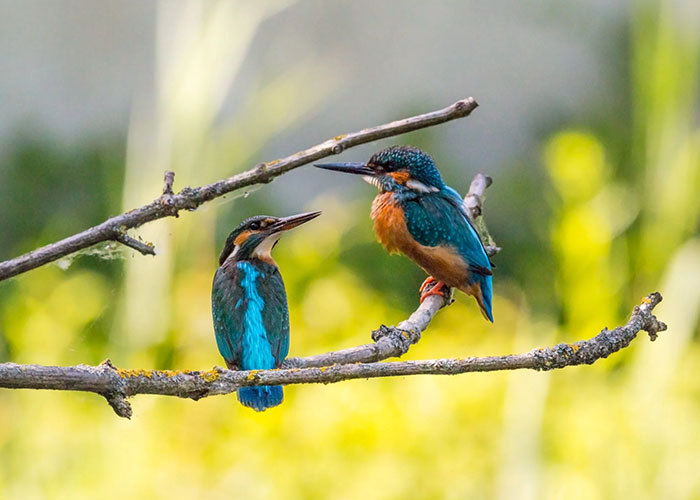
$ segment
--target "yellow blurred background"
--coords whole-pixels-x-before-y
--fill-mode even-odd
[[[700,349],[697,342],[700,301],[700,241],[697,236],[700,207],[700,7],[693,1],[589,2],[475,2],[471,3],[268,1],[109,2],[97,6],[85,1],[16,3],[0,0],[0,99],[5,96],[0,171],[0,259],[9,258],[152,200],[160,192],[164,170],[176,171],[175,188],[208,183],[345,132],[437,108],[472,94],[482,105],[469,119],[348,151],[340,160],[356,161],[391,143],[411,143],[432,153],[449,184],[463,193],[477,170],[492,176],[484,219],[503,252],[496,257],[494,325],[487,324],[465,296],[439,314],[406,359],[504,354],[587,337],[622,323],[645,294],[658,290],[665,297],[656,314],[670,326],[653,345],[643,334],[626,350],[594,365],[546,373],[522,372],[410,377],[287,387],[283,405],[259,414],[241,406],[233,395],[193,401],[151,396],[133,397],[133,419],[118,419],[100,396],[69,392],[0,391],[0,498],[337,498],[700,499]],[[178,218],[154,222],[135,232],[159,251],[154,259],[107,245],[0,283],[0,361],[59,365],[96,364],[107,358],[123,368],[204,369],[221,364],[211,325],[210,289],[217,256],[229,231],[248,215],[323,210],[325,216],[284,237],[275,251],[289,294],[292,356],[310,355],[368,342],[372,329],[401,321],[415,308],[423,273],[405,258],[388,256],[374,240],[368,215],[373,188],[304,167],[262,187],[228,196]]]

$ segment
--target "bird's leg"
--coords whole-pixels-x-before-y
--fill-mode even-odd
[[[423,283],[419,289],[420,297],[420,304],[428,297],[432,295],[439,295],[445,298],[449,304],[450,293],[450,289],[445,283],[441,281],[437,281],[430,275]]]

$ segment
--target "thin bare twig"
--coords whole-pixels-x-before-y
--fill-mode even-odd
[[[279,160],[260,164],[249,170],[211,184],[195,188],[186,187],[176,194],[171,194],[173,175],[166,174],[163,195],[146,205],[111,218],[96,226],[59,241],[34,250],[26,254],[0,263],[0,281],[33,269],[98,243],[108,241],[121,241],[119,234],[152,221],[170,216],[177,217],[180,210],[194,210],[202,204],[244,187],[261,183],[269,183],[275,178],[291,170],[329,156],[339,154],[350,147],[394,136],[468,116],[478,105],[473,98],[466,98],[443,109],[351,133],[337,136],[322,143]]]
[[[174,194],[173,188],[175,173],[172,171],[166,171],[164,175],[164,185],[163,189],[162,194],[166,196]]]
[[[496,245],[494,240],[486,228],[483,218],[482,208],[485,195],[485,190],[493,183],[493,179],[489,176],[480,173],[475,176],[470,186],[470,189],[464,199],[464,207],[475,228],[479,233],[487,253],[490,257],[500,252],[501,248]]]
[[[244,386],[305,384],[310,383],[332,383],[353,379],[427,374],[436,375],[454,375],[464,373],[522,369],[547,370],[592,363],[628,346],[641,330],[647,331],[652,340],[667,327],[652,314],[653,309],[663,299],[659,293],[651,293],[637,306],[626,324],[611,330],[604,329],[595,337],[570,344],[562,343],[552,347],[535,349],[526,353],[513,355],[413,361],[344,364],[324,367],[297,368],[254,371],[230,371],[218,367],[208,371],[189,371],[125,370],[117,368],[107,361],[96,367],[82,365],[70,367],[19,365],[12,363],[0,364],[0,387],[12,388],[66,390],[92,392],[105,396],[118,415],[128,418],[132,412],[125,398],[138,394],[155,394],[197,399],[209,396],[231,393]]]
[[[153,244],[149,243],[145,243],[129,236],[125,231],[117,231],[114,239],[119,242],[127,246],[136,250],[144,255],[155,255],[155,250]]]

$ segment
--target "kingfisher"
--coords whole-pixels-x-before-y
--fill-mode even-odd
[[[380,190],[372,203],[371,216],[378,241],[391,253],[403,253],[424,269],[429,276],[420,288],[421,303],[430,295],[447,295],[450,288],[456,288],[475,298],[484,317],[493,323],[492,306],[492,264],[478,234],[467,217],[462,198],[455,190],[446,185],[431,156],[419,149],[408,146],[392,146],[376,153],[367,162],[355,163],[335,163],[315,164],[319,168],[360,175],[367,182]]]
[[[256,216],[244,220],[229,234],[219,259],[219,266],[214,276],[212,290],[212,312],[217,346],[228,368],[232,370],[260,370],[277,368],[286,357],[289,349],[289,318],[287,298],[284,283],[278,267],[270,253],[284,232],[316,218],[322,212],[309,212],[287,217]],[[278,405],[283,401],[283,390],[281,386],[251,386],[238,389],[238,399],[244,405],[259,412]]]

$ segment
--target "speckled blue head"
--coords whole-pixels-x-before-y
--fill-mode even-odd
[[[392,146],[374,154],[367,163],[338,163],[316,164],[320,168],[362,175],[366,181],[376,186],[383,191],[391,191],[407,187],[416,191],[437,191],[444,188],[445,184],[431,156],[419,149],[409,146]]]
[[[441,188],[445,185],[432,157],[425,152],[417,148],[409,146],[393,146],[375,153],[366,164],[377,174],[396,172],[407,172],[411,178],[429,186]]]

